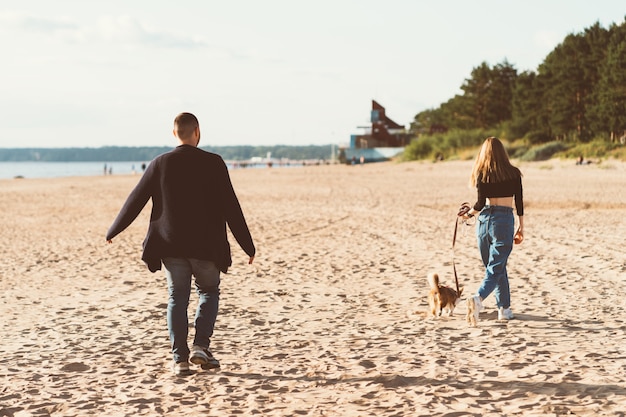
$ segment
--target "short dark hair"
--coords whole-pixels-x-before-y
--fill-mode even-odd
[[[174,123],[174,129],[177,136],[181,139],[185,140],[190,138],[195,129],[199,127],[199,122],[195,115],[189,113],[183,112],[176,116]]]

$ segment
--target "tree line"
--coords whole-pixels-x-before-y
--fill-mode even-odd
[[[514,65],[505,60],[492,66],[485,62],[474,68],[461,86],[462,94],[458,94],[438,107],[419,112],[411,124],[411,132],[419,138],[411,142],[404,152],[404,159],[416,159],[434,156],[438,158],[452,151],[479,145],[486,136],[494,135],[512,141],[523,138],[524,146],[518,146],[517,152],[526,152],[528,147],[543,145],[551,152],[562,150],[570,146],[593,145],[597,142],[617,145],[626,142],[626,17],[624,22],[603,29],[599,22],[579,33],[570,34],[552,50],[535,71],[518,72]],[[0,161],[147,161],[171,149],[167,147],[103,147],[99,148],[25,149],[0,149]],[[225,160],[247,160],[254,157],[284,158],[296,160],[331,158],[331,145],[292,146],[278,145],[274,146],[227,146],[202,148],[221,155]]]
[[[0,149],[0,161],[28,161],[69,162],[87,161],[106,162],[131,161],[150,161],[160,154],[170,151],[172,147],[122,147],[110,146],[95,148],[12,148]],[[323,145],[293,146],[282,145],[268,146],[210,146],[201,148],[220,155],[226,160],[248,160],[254,157],[267,157],[269,153],[272,158],[296,160],[325,160],[331,158],[331,145]]]
[[[462,92],[436,108],[423,111],[416,115],[410,129],[419,136],[434,135],[452,131],[480,132],[486,134],[492,134],[512,140],[523,139],[530,145],[543,144],[555,141],[577,144],[599,140],[615,143],[626,140],[626,20],[620,25],[613,24],[607,29],[596,23],[582,32],[568,35],[560,44],[553,49],[535,71],[518,72],[514,66],[506,60],[493,66],[484,62],[473,69],[470,76],[461,86]],[[458,140],[453,146],[475,146],[485,138],[457,134]]]

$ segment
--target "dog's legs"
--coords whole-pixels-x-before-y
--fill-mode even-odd
[[[472,298],[471,297],[467,299],[467,309],[466,320],[470,327],[476,327],[477,323],[476,318],[474,314],[475,310],[475,305]]]

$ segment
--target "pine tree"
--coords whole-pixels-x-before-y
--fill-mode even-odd
[[[612,26],[609,31],[610,36],[605,60],[600,69],[598,82],[594,91],[596,103],[590,110],[594,130],[614,142],[626,135],[626,22],[620,26]]]

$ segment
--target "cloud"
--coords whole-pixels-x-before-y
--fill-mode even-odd
[[[191,36],[150,29],[136,18],[129,16],[103,16],[93,24],[81,25],[67,18],[53,17],[43,17],[14,12],[0,13],[0,24],[4,26],[9,25],[27,33],[43,35],[57,39],[63,42],[76,43],[101,42],[130,45],[147,46],[157,48],[199,48],[211,46],[199,36]]]
[[[66,18],[52,18],[35,16],[17,12],[2,12],[0,15],[0,22],[5,30],[7,27],[20,30],[27,33],[43,34],[48,36],[57,34],[61,32],[76,31],[80,29],[78,25]]]
[[[150,30],[138,20],[130,16],[121,16],[113,17],[107,16],[99,19],[95,29],[95,35],[103,41],[121,43],[129,43],[146,45],[150,46],[168,48],[192,48],[208,46],[200,37],[194,36],[185,36],[157,30]]]
[[[17,22],[19,23],[21,27],[28,31],[35,31],[49,33],[53,32],[77,30],[78,26],[68,20],[60,19],[54,19],[40,18],[32,16],[25,16]]]

